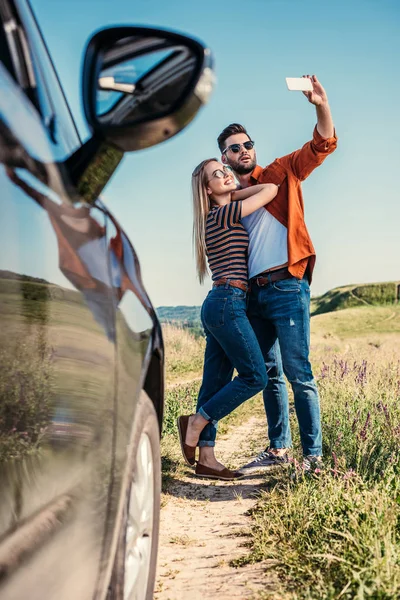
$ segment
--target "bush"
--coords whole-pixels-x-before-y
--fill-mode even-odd
[[[382,305],[393,304],[396,299],[396,286],[394,282],[388,282],[390,283],[371,284],[369,285],[359,286],[353,289],[353,293],[354,295],[372,305]]]
[[[22,311],[24,315],[30,323],[41,323],[46,324],[48,317],[50,293],[50,289],[48,285],[34,282],[22,281],[21,286],[21,292],[23,303],[23,307]]]
[[[50,410],[51,398],[53,390],[51,354],[41,339],[40,332],[35,336],[23,340],[16,340],[15,344],[10,346],[0,354],[0,462],[15,458],[19,458],[35,449],[39,443],[42,432],[50,420]]]

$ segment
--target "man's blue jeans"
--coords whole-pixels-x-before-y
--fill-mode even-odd
[[[206,347],[204,363],[203,380],[198,399],[197,411],[210,422],[203,430],[200,436],[199,446],[215,446],[217,422],[230,413],[246,400],[265,388],[267,384],[267,373],[264,359],[254,332],[250,324],[246,313],[247,305],[247,294],[243,291],[228,284],[211,289],[203,304],[201,316],[206,336]],[[238,375],[232,380],[233,367],[237,370]]]
[[[276,448],[289,447],[291,443],[289,423],[288,403],[278,382],[283,380],[281,369],[282,362],[284,372],[293,390],[296,413],[299,425],[301,442],[304,455],[322,456],[322,439],[319,397],[309,358],[310,334],[310,291],[307,279],[290,278],[260,287],[254,284],[249,295],[248,316],[257,337],[267,365],[275,362],[276,376],[275,393],[278,388],[280,392],[272,394],[268,388],[264,391],[264,403],[267,416],[271,446]],[[280,357],[277,350],[276,340],[279,340]]]

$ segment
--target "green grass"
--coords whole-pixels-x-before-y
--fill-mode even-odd
[[[176,436],[176,421],[179,416],[183,414],[190,414],[196,411],[195,410],[200,383],[196,381],[185,384],[174,386],[166,391],[165,404],[165,409],[163,423],[163,435],[170,434]]]
[[[301,453],[297,422],[292,417],[292,429],[295,458],[288,472],[266,478],[269,490],[263,494],[252,515],[253,523],[248,553],[234,563],[238,565],[250,562],[271,561],[280,577],[280,587],[273,594],[265,593],[259,598],[287,598],[299,600],[319,599],[400,599],[400,415],[399,306],[388,308],[363,307],[319,316],[312,319],[314,351],[313,358],[314,372],[318,380],[321,402],[325,468],[322,472],[305,477],[300,467]],[[370,335],[377,341],[373,346],[368,341]],[[325,344],[315,344],[316,337]],[[332,346],[332,335],[337,345]]]
[[[163,324],[163,335],[165,344],[166,360],[166,372],[167,382],[177,382],[188,381],[195,378],[199,378],[202,372],[205,346],[205,339],[193,336],[186,328],[176,326],[169,324]]]
[[[367,485],[358,474],[338,473],[336,477],[327,475],[293,482],[281,480],[275,484],[270,492],[265,492],[252,514],[253,520],[252,536],[250,541],[251,553],[239,563],[272,560],[281,582],[279,591],[283,596],[298,599],[352,599],[356,598],[391,599],[398,598],[400,593],[400,557],[398,484],[395,478]],[[277,590],[268,597],[275,599]]]
[[[312,338],[318,336],[337,336],[343,339],[351,337],[359,338],[366,335],[387,334],[400,333],[400,305],[395,305],[388,307],[374,307],[364,306],[357,308],[349,309],[313,316],[311,320],[311,326]],[[311,339],[311,343],[316,340]]]
[[[400,305],[375,307],[364,304],[360,307],[314,316],[311,324],[312,361],[320,390],[324,439],[325,471],[305,478],[300,468],[301,453],[297,421],[292,413],[292,430],[295,459],[287,472],[271,474],[266,480],[267,488],[252,513],[251,536],[246,538],[247,552],[234,565],[260,561],[279,575],[279,583],[272,593],[267,589],[258,597],[265,599],[317,600],[326,599],[388,600],[400,597],[400,368],[398,349],[400,342]],[[166,398],[166,411],[162,446],[164,491],[185,473],[176,433],[176,416],[194,411],[200,380],[169,386]],[[170,382],[179,377],[185,378],[202,362],[204,346],[202,341],[186,338],[187,333],[175,328],[168,333],[166,346],[167,376]],[[220,433],[227,432],[233,424],[245,421],[260,404],[256,398],[246,403],[221,423]],[[269,581],[268,569],[265,578]]]
[[[292,413],[292,428],[295,459],[287,472],[270,475],[266,481],[269,490],[264,492],[252,513],[251,535],[247,540],[248,549],[242,558],[234,561],[235,566],[260,561],[279,574],[279,583],[272,593],[266,590],[258,597],[265,599],[315,600],[330,599],[386,600],[400,598],[400,367],[398,348],[400,344],[400,306],[396,304],[376,307],[361,303],[359,307],[314,316],[311,321],[312,361],[320,390],[324,439],[325,471],[304,478],[300,466],[301,455],[298,425]],[[167,390],[166,413],[162,446],[164,490],[168,491],[169,484],[184,474],[175,427],[177,415],[194,411],[200,381],[177,384]],[[186,338],[187,333],[175,328],[166,338],[167,379],[186,378],[202,362],[204,347],[203,341]],[[253,412],[258,400],[251,400],[221,422],[220,432],[227,431],[232,424],[245,421]],[[269,580],[268,569],[265,576]]]

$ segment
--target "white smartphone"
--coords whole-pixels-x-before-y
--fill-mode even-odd
[[[288,89],[291,91],[312,91],[313,89],[312,83],[310,79],[301,77],[295,78],[286,77],[286,81]]]

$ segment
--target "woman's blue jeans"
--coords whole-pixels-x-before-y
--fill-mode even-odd
[[[203,430],[200,436],[199,446],[214,446],[218,421],[229,414],[242,403],[264,389],[268,380],[265,362],[257,339],[246,314],[247,304],[247,293],[226,283],[212,289],[204,301],[201,312],[201,317],[206,336],[206,345],[202,385],[199,394],[197,405],[197,411],[210,422]],[[232,374],[235,367],[238,375],[227,383],[227,370]]]

